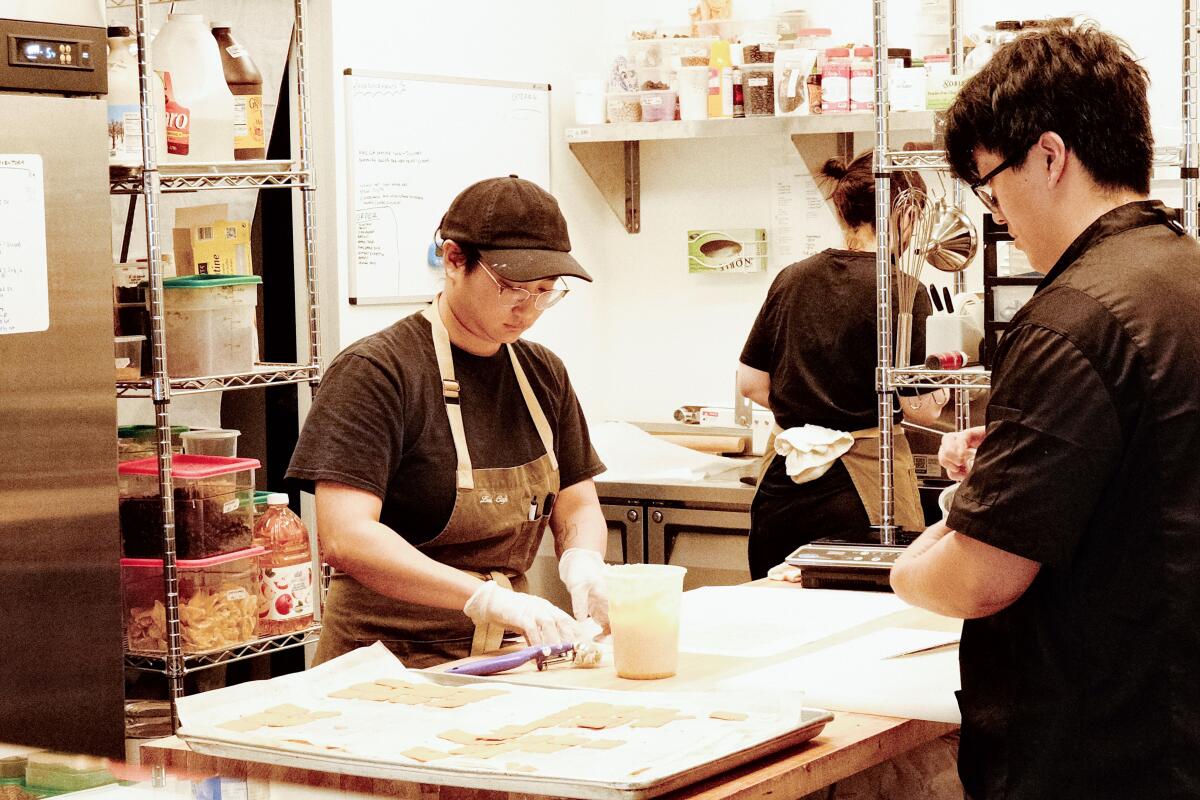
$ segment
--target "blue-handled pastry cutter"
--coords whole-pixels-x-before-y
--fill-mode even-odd
[[[556,663],[569,662],[574,666],[587,668],[599,665],[601,657],[600,649],[592,642],[582,642],[527,647],[513,652],[460,665],[446,670],[447,673],[482,676],[495,674],[515,668],[534,660],[539,671],[547,669],[549,665]]]

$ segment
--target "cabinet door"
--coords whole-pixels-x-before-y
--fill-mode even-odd
[[[688,569],[683,583],[686,590],[708,585],[736,585],[750,580],[747,557],[747,546],[750,523],[750,512],[659,507],[648,507],[646,521],[649,562],[682,566]]]

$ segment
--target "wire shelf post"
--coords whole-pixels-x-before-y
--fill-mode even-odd
[[[896,531],[894,522],[893,475],[893,398],[889,377],[892,366],[892,327],[891,320],[892,298],[889,219],[890,215],[890,174],[888,170],[888,124],[886,0],[873,0],[873,7],[875,116],[874,169],[876,199],[877,345],[878,366],[876,376],[878,400],[880,493],[880,533],[882,545],[896,544]]]
[[[1200,170],[1197,150],[1200,119],[1197,112],[1200,107],[1200,88],[1197,84],[1200,77],[1200,23],[1197,19],[1197,3],[1193,0],[1183,0],[1182,124],[1183,138],[1180,162],[1183,187],[1182,222],[1187,233],[1195,238],[1198,234],[1198,185],[1200,181]]]

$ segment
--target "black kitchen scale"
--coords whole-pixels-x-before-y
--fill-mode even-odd
[[[801,585],[806,588],[845,589],[890,591],[889,577],[892,566],[915,535],[898,530],[898,545],[886,545],[875,542],[857,542],[828,539],[817,540],[798,548],[785,559],[785,563],[801,568]]]

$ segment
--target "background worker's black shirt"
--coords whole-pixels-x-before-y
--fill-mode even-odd
[[[878,426],[878,397],[875,386],[875,373],[878,366],[876,323],[876,253],[829,249],[783,269],[774,280],[742,351],[740,362],[771,375],[769,406],[782,429],[811,424],[848,432]],[[924,284],[914,297],[910,363],[923,361],[925,354],[925,321],[932,309]],[[898,298],[893,290],[893,333]]]
[[[1043,565],[1031,586],[1015,603],[993,616],[965,622],[961,648],[963,730],[959,769],[971,798],[1192,798],[1200,796],[1200,245],[1166,223],[1166,210],[1156,201],[1119,206],[1096,221],[1067,250],[1014,320],[996,352],[986,438],[977,453],[972,473],[957,493],[948,523],[952,529]]]

